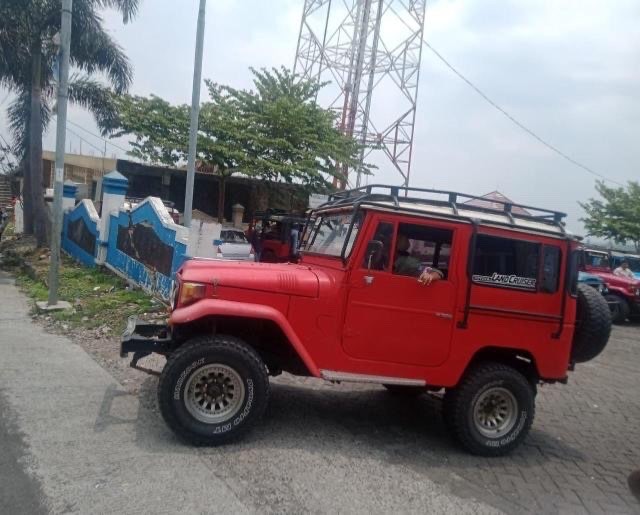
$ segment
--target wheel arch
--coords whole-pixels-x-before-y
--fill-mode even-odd
[[[480,349],[475,353],[465,368],[458,381],[461,381],[472,368],[483,362],[494,362],[503,364],[511,367],[522,373],[532,385],[536,385],[540,379],[538,367],[534,357],[530,352],[522,349],[508,347],[494,346],[488,346]]]
[[[199,334],[225,334],[240,337],[257,350],[272,370],[286,370],[296,374],[307,374],[320,378],[320,371],[284,315],[279,311],[269,306],[241,303],[216,299],[206,299],[190,306],[177,309],[171,314],[170,323],[178,339],[182,341]]]

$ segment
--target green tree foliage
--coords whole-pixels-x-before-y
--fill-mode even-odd
[[[215,171],[221,178],[218,216],[222,216],[224,179],[236,173],[268,180],[299,184],[314,192],[328,190],[332,177],[343,178],[339,165],[354,166],[359,154],[359,147],[353,139],[344,136],[335,127],[335,119],[333,113],[318,106],[315,101],[320,85],[313,81],[299,80],[289,71],[283,68],[268,70],[251,70],[254,77],[254,90],[241,90],[207,81],[210,100],[202,104],[199,125],[197,155],[199,166]],[[188,146],[189,108],[185,105],[175,106],[157,97],[124,97],[117,99],[119,115],[113,128],[114,137],[129,134],[135,137],[130,154],[149,162],[170,165],[186,162]]]
[[[640,183],[630,181],[626,188],[617,188],[607,187],[603,181],[597,181],[596,188],[602,199],[591,199],[587,202],[580,204],[586,213],[586,217],[581,219],[584,223],[589,235],[609,239],[619,244],[631,243],[635,246],[636,252],[640,252]]]
[[[61,0],[0,0],[0,84],[15,95],[8,109],[9,124],[13,135],[13,149],[22,161],[25,183],[24,199],[25,211],[25,233],[34,232],[39,246],[46,244],[47,220],[43,196],[42,157],[42,135],[51,120],[56,99],[54,80],[54,64],[58,50],[54,43],[54,35],[60,31]],[[72,68],[69,87],[69,101],[93,111],[100,126],[105,126],[115,113],[109,88],[94,78],[96,74],[102,74],[117,93],[125,91],[131,82],[132,72],[128,61],[122,50],[104,28],[100,12],[104,8],[111,8],[120,12],[126,24],[136,12],[139,0],[74,0],[73,6],[70,60]]]

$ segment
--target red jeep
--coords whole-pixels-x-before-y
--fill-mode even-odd
[[[259,261],[268,263],[289,262],[296,262],[298,258],[297,251],[300,235],[305,226],[307,219],[279,210],[268,210],[263,212],[256,212],[248,231],[250,240],[259,251]]]
[[[614,323],[623,323],[628,318],[636,318],[640,317],[640,280],[627,278],[614,275],[612,269],[610,255],[605,251],[586,249],[580,260],[580,268],[587,272],[601,277],[605,282],[609,291],[605,297],[609,301],[615,304],[615,308],[612,313]]]
[[[574,364],[592,359],[606,346],[611,326],[608,304],[591,286],[577,286],[578,241],[564,230],[563,214],[524,206],[532,215],[517,214],[510,203],[498,211],[462,203],[472,197],[456,193],[412,188],[370,186],[336,194],[314,212],[315,222],[307,228],[300,264],[249,263],[196,259],[186,262],[176,275],[171,317],[167,326],[137,324],[132,318],[121,345],[122,356],[133,353],[132,367],[152,351],[168,357],[158,385],[159,406],[166,423],[180,436],[196,444],[221,444],[243,434],[263,415],[269,396],[269,376],[285,372],[337,382],[379,383],[396,395],[444,391],[444,418],[452,434],[469,452],[490,456],[506,454],[523,440],[532,425],[537,384],[565,382]]]

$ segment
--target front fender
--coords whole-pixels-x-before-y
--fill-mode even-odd
[[[637,301],[636,297],[630,294],[628,290],[625,288],[609,284],[608,287],[608,293],[617,295],[623,298],[630,303],[638,302]]]
[[[304,346],[284,315],[279,311],[272,307],[259,304],[254,304],[217,299],[203,299],[193,304],[175,309],[169,319],[169,325],[174,326],[190,323],[207,316],[226,316],[253,319],[260,319],[273,321],[281,329],[300,358],[314,377],[320,377],[320,371],[309,355]]]

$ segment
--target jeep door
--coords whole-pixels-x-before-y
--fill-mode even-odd
[[[365,360],[423,366],[438,366],[446,360],[449,354],[456,304],[456,286],[459,280],[453,263],[459,253],[456,244],[460,232],[454,223],[375,215],[366,237],[363,239],[349,278],[349,289],[343,334],[343,348],[350,357]],[[427,286],[420,284],[417,279],[426,266],[437,268],[443,272],[444,278]],[[367,252],[367,243],[372,240],[380,242],[373,252]],[[400,246],[402,250],[394,251]]]

